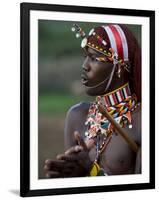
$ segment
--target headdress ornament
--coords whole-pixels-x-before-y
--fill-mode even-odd
[[[112,24],[95,27],[96,28],[91,29],[88,35],[86,35],[82,29],[76,24],[74,24],[72,30],[76,32],[76,37],[81,37],[82,39],[81,45],[82,49],[86,50],[88,47],[93,49],[101,53],[101,56],[95,58],[99,61],[104,62],[109,62],[113,63],[112,71],[110,75],[110,78],[106,87],[105,92],[110,85],[116,69],[117,70],[117,74],[120,79],[121,72],[122,70],[126,70],[127,72],[131,73],[130,84],[132,89],[133,89],[137,96],[139,101],[141,101],[141,50],[136,39],[132,33],[128,29],[125,25]]]
[[[86,35],[82,29],[76,24],[74,24],[72,28],[72,31],[76,31],[76,37],[78,34],[78,37],[82,37],[81,47],[82,47],[85,51],[87,47],[91,48],[101,53],[101,56],[100,56],[95,59],[101,62],[112,62],[113,64],[112,70],[110,74],[110,77],[106,86],[105,90],[106,92],[111,83],[116,69],[117,69],[117,74],[119,78],[121,73],[122,69],[126,69],[129,73],[130,72],[130,68],[128,54],[128,46],[126,37],[124,32],[120,26],[118,25],[114,25],[100,26],[93,29],[89,32],[88,36],[86,36]]]
[[[128,54],[128,46],[126,37],[124,32],[120,26],[118,25],[114,25],[100,26],[90,30],[90,31],[87,37],[86,35],[82,29],[76,24],[74,24],[72,28],[72,31],[76,32],[76,37],[82,37],[81,47],[84,48],[89,47],[99,52],[104,55],[107,60],[114,63],[119,63],[121,64],[129,61]],[[102,57],[98,59],[100,60],[98,61],[105,61],[103,57]]]

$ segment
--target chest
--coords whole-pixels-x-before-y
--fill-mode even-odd
[[[133,152],[128,144],[123,137],[118,134],[114,133],[110,140],[110,141],[100,156],[100,166],[105,170],[108,175],[128,174],[130,174],[134,173],[134,171],[136,160],[136,153]],[[128,126],[124,128],[130,138],[131,137],[139,146],[141,142],[141,114],[140,112],[136,112],[132,114],[132,119],[133,127],[129,130]],[[92,149],[91,147],[89,154],[92,161],[94,161],[96,156],[96,149],[95,145]],[[86,131],[87,129],[85,125]]]
[[[128,144],[121,136],[117,134],[113,134],[112,139],[111,137],[110,141],[100,156],[99,163],[102,168],[106,171],[106,173],[110,175],[127,174],[133,173],[135,165],[136,155],[130,148]],[[95,159],[96,151],[96,147],[95,147],[90,150],[90,157],[92,161]]]

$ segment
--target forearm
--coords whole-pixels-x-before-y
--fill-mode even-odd
[[[136,160],[135,168],[135,172],[133,173],[137,174],[141,174],[141,149],[140,147],[137,153]]]

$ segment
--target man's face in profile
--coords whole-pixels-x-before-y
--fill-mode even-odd
[[[86,93],[90,95],[95,95],[96,91],[98,91],[98,93],[102,93],[106,86],[110,76],[112,70],[113,64],[109,62],[102,62],[97,59],[104,56],[104,55],[91,48],[87,48],[85,51],[85,59],[82,67],[82,71],[81,80],[82,84],[86,86]],[[98,89],[95,87],[99,86]]]

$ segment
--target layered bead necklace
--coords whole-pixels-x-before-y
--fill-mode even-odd
[[[129,83],[126,83],[126,84],[119,88],[105,95],[96,97],[96,101],[92,103],[89,109],[87,118],[85,124],[88,127],[86,132],[85,133],[86,138],[89,139],[94,139],[96,144],[96,157],[95,161],[98,161],[99,157],[99,156],[104,150],[109,143],[112,137],[114,130],[115,132],[113,125],[99,112],[98,105],[103,105],[105,108],[118,124],[122,127],[128,125],[129,128],[132,128],[132,118],[131,114],[139,105],[139,103],[137,103],[137,98],[135,94],[131,95],[130,89],[129,87]]]

